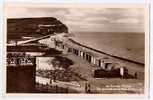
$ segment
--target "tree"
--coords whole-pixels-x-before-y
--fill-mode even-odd
[[[61,64],[59,60],[55,58],[51,61],[51,62],[53,66],[55,69],[61,66]]]
[[[73,61],[65,57],[60,56],[56,56],[51,62],[53,66],[53,67],[58,68],[62,67],[62,68],[66,69],[69,68],[70,65],[73,65]]]

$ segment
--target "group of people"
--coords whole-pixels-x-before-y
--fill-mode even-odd
[[[125,79],[129,77],[127,76],[128,74],[128,70],[124,67],[120,67],[120,73],[121,79]],[[137,76],[137,72],[135,72],[133,77],[136,79],[137,79],[138,75]]]

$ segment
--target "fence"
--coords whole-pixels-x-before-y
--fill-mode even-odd
[[[44,84],[36,83],[35,89],[37,90],[35,91],[38,91],[42,93],[68,93],[69,91],[68,87],[64,88],[65,87],[60,87],[57,85],[53,86],[49,84],[45,84],[44,86]]]

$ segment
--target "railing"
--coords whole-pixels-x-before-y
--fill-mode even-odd
[[[64,88],[65,87],[60,87],[57,85],[53,86],[49,84],[42,84],[37,82],[35,87],[36,91],[38,91],[42,93],[44,92],[45,93],[68,93],[69,91],[68,87]]]
[[[7,66],[11,66],[24,65],[34,65],[35,63],[36,58],[35,60],[35,58],[25,57],[9,57],[11,58],[7,58]]]

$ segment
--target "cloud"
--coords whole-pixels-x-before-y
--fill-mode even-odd
[[[28,13],[26,8],[20,8],[20,9],[17,7],[12,7],[14,8],[10,7],[8,7],[4,10],[6,10],[6,13],[5,13],[8,18],[12,18],[16,17],[14,18],[18,17],[16,18],[20,17],[24,17],[25,16],[26,18],[27,13]],[[17,15],[22,14],[19,16]]]
[[[88,17],[84,19],[85,21],[92,22],[97,22],[98,21],[99,22],[104,21],[108,21],[110,20],[106,17],[98,17],[94,16],[92,17]]]
[[[139,24],[140,20],[139,22],[139,19],[133,18],[120,18],[122,19],[115,20],[110,23],[123,24]]]
[[[88,31],[86,30],[91,31],[92,31],[92,32],[96,30],[97,31],[101,31],[101,29],[103,29],[105,25],[102,23],[92,23],[85,21],[65,21],[65,23],[69,28],[71,33],[72,32],[76,31],[74,32],[79,31]]]
[[[142,8],[99,8],[101,7],[91,8],[93,7],[84,8],[64,7],[66,8],[58,7],[55,8],[51,7],[31,7],[33,8],[29,7],[14,6],[12,7],[7,7],[6,11],[9,18],[31,17],[55,17],[61,21],[69,27],[69,30],[76,31],[112,31],[116,32],[123,31],[144,31],[144,9]]]

